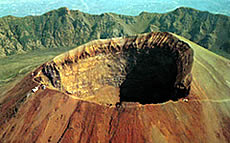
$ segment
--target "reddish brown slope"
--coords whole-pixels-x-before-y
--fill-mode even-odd
[[[126,102],[119,106],[110,106],[99,103],[96,99],[92,101],[85,99],[81,100],[75,98],[76,96],[64,93],[62,90],[57,90],[50,87],[44,90],[40,89],[34,94],[26,98],[24,98],[28,92],[37,85],[31,76],[28,76],[7,93],[7,97],[1,105],[0,112],[1,118],[0,142],[69,142],[67,143],[76,142],[229,142],[230,134],[229,135],[230,125],[230,107],[225,90],[229,91],[225,86],[223,91],[213,92],[213,95],[206,91],[205,87],[212,85],[201,84],[204,76],[209,76],[208,73],[202,73],[198,72],[206,69],[199,66],[198,61],[203,62],[206,58],[201,59],[196,53],[197,49],[195,49],[195,67],[192,72],[195,80],[193,81],[188,103],[180,101],[169,101],[159,104],[146,104],[144,105],[136,103]],[[225,65],[228,61],[212,55],[208,56],[221,61],[220,65]],[[220,73],[216,71],[215,76],[221,77]],[[225,80],[228,76],[222,76]],[[207,64],[206,68],[211,68]],[[218,98],[218,92],[220,93]]]
[[[31,142],[35,141],[40,142],[45,142],[49,141],[54,142],[60,141],[61,142],[88,142],[110,142],[160,142],[158,141],[167,142],[226,142],[225,136],[227,140],[229,136],[229,122],[228,118],[224,113],[228,102],[224,103],[214,103],[206,101],[189,101],[189,103],[181,102],[168,102],[164,104],[154,105],[146,105],[142,106],[134,104],[135,105],[124,105],[119,108],[103,106],[85,101],[76,100],[59,92],[47,89],[44,91],[40,91],[35,95],[27,100],[14,117],[1,126],[1,141],[7,142],[11,141],[22,142]]]

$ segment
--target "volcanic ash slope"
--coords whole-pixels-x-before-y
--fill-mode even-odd
[[[173,34],[165,33],[149,33],[127,38],[117,38],[93,41],[61,55],[56,57],[52,61],[45,63],[28,75],[20,82],[6,93],[5,98],[0,105],[0,142],[6,142],[121,142],[229,142],[230,108],[228,96],[230,89],[229,85],[230,77],[227,71],[230,65],[230,61],[216,55],[181,37],[177,38]],[[37,86],[39,90],[35,90]],[[189,100],[181,100],[185,98]]]

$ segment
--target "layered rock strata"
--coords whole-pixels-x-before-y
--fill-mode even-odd
[[[35,80],[53,89],[55,89],[71,95],[78,98],[90,100],[102,103],[114,104],[120,101],[130,101],[144,103],[160,103],[172,99],[176,99],[188,95],[190,89],[190,85],[192,80],[191,71],[193,60],[193,52],[189,45],[179,40],[168,33],[149,33],[127,38],[116,38],[105,40],[97,40],[78,47],[53,59],[51,62],[44,64],[40,72],[36,75]]]

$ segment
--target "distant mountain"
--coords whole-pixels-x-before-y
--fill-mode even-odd
[[[199,11],[194,9],[181,7],[171,12],[162,14],[142,12],[139,16],[128,16],[111,13],[107,13],[99,15],[92,15],[78,11],[79,10],[73,11],[66,8],[61,8],[57,10],[54,10],[40,16],[30,16],[19,18],[11,16],[7,16],[0,19],[0,56],[6,56],[25,52],[36,49],[68,46],[68,47],[80,45],[94,39],[102,39],[114,37],[133,35],[153,31],[172,32],[185,37],[188,39],[193,41],[208,49],[226,57],[230,58],[230,17],[218,14],[216,15],[206,12]]]
[[[92,14],[100,14],[104,13],[109,12],[120,14],[136,16],[141,12],[144,11],[158,13],[165,13],[174,10],[179,7],[189,7],[204,11],[208,11],[212,13],[218,14],[222,14],[230,16],[230,0],[156,0],[114,0],[110,1],[106,0],[52,0],[0,0],[0,17],[10,15],[17,16],[21,17],[31,15],[40,15],[45,13],[51,10],[60,8],[61,7],[67,7],[72,10],[80,10],[80,11]]]

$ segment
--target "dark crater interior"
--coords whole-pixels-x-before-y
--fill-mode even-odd
[[[168,37],[161,37],[157,36],[158,40],[151,39],[151,34],[146,37],[142,37],[138,39],[128,42],[121,46],[118,44],[95,44],[86,48],[94,48],[94,54],[88,53],[83,49],[80,56],[76,59],[71,61],[69,57],[64,57],[64,62],[53,62],[45,64],[39,77],[39,81],[46,85],[81,99],[103,104],[114,105],[118,103],[119,104],[126,102],[138,102],[142,104],[154,104],[166,102],[170,100],[176,100],[186,96],[189,94],[190,86],[192,80],[191,73],[193,58],[193,52],[187,44],[171,37],[168,43],[159,43],[167,40]],[[78,51],[74,54],[78,56]]]
[[[174,85],[176,80],[177,70],[176,63],[173,56],[166,52],[162,49],[158,48],[154,48],[152,49],[144,50],[138,53],[135,49],[129,51],[128,58],[129,64],[133,66],[131,70],[127,74],[124,80],[120,86],[120,102],[138,102],[142,104],[161,103],[165,102],[172,99],[175,100],[174,91]]]

